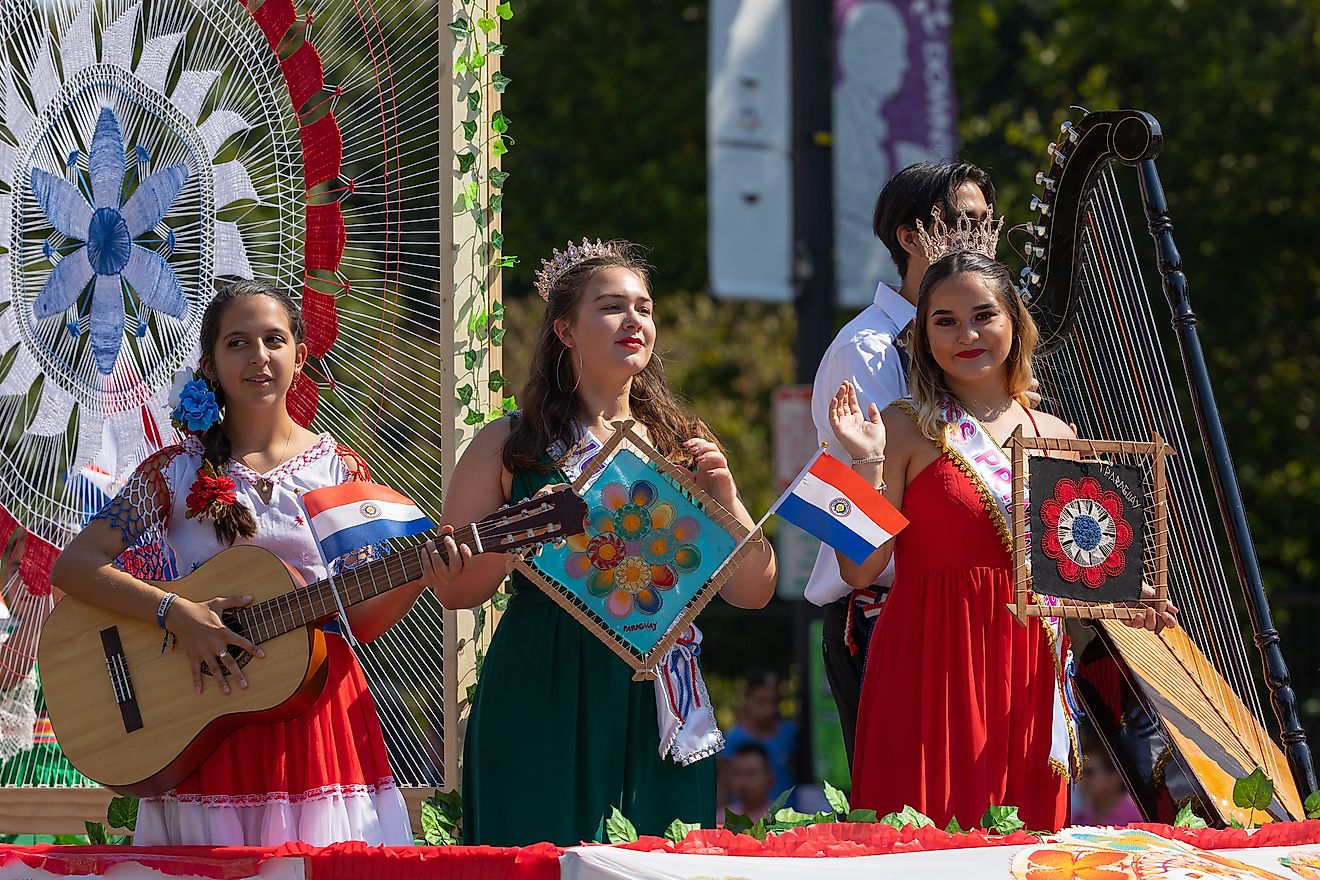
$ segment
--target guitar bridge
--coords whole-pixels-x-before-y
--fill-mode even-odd
[[[120,709],[126,732],[133,732],[144,726],[124,656],[122,644],[117,627],[111,626],[100,632],[108,673],[113,694]]]

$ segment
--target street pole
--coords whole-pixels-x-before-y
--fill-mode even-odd
[[[792,46],[793,173],[795,314],[797,325],[795,352],[797,382],[812,384],[818,365],[832,337],[834,294],[832,134],[833,30],[833,0],[791,0]],[[800,778],[811,778],[812,759],[809,652],[822,650],[819,644],[809,644],[809,626],[820,612],[806,600],[793,602],[792,625],[795,659],[801,684],[798,703]]]

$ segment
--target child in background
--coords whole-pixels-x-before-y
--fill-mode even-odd
[[[798,745],[798,728],[794,722],[782,718],[779,707],[781,696],[779,678],[773,671],[755,666],[748,671],[742,704],[738,711],[738,723],[726,736],[726,746],[721,755],[722,760],[730,763],[744,745],[751,743],[759,745],[765,751],[773,779],[770,795],[771,801],[794,785],[796,780],[793,767]]]

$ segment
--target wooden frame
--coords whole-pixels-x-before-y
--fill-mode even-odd
[[[1010,454],[1012,474],[1012,524],[1015,603],[1008,606],[1020,622],[1035,617],[1128,620],[1143,616],[1147,606],[1162,614],[1168,605],[1167,572],[1167,536],[1165,456],[1177,453],[1156,433],[1150,442],[1038,437],[1024,437],[1022,427],[1018,426],[1004,444]],[[1150,510],[1153,550],[1150,560],[1143,558],[1143,572],[1155,593],[1153,598],[1142,601],[1141,606],[1081,602],[1064,599],[1058,605],[1045,605],[1034,595],[1029,567],[1028,516],[1026,506],[1026,460],[1028,452],[1077,452],[1094,458],[1106,453],[1152,457],[1152,502]]]
[[[625,641],[598,621],[595,615],[571,597],[523,558],[517,559],[516,568],[634,669],[634,680],[651,680],[656,678],[655,667],[728,579],[741,561],[751,551],[751,545],[757,538],[725,508],[698,487],[689,472],[672,464],[647,441],[632,430],[634,420],[612,422],[614,433],[572,484],[572,488],[579,493],[606,464],[626,440],[634,451],[642,453],[651,465],[691,495],[703,512],[738,542],[733,552],[721,564],[670,625],[659,642],[642,656]]]

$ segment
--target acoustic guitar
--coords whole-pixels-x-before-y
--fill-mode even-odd
[[[163,634],[154,622],[126,617],[66,596],[52,610],[43,628],[38,656],[49,715],[62,750],[77,769],[114,792],[144,797],[168,791],[193,772],[234,729],[251,724],[289,720],[310,708],[327,681],[324,633],[315,625],[338,612],[335,589],[344,608],[421,577],[423,547],[410,548],[368,562],[308,586],[269,550],[243,545],[225,550],[184,578],[156,584],[194,602],[224,595],[252,595],[251,604],[222,613],[226,626],[262,647],[266,656],[258,660],[231,644],[228,651],[245,670],[249,687],[223,694],[217,682],[204,680],[203,694],[196,695],[186,653],[163,649]],[[582,499],[565,487],[504,509],[453,534],[456,541],[489,552],[505,552],[582,533],[587,509]],[[214,677],[217,668],[203,664],[203,676]]]

